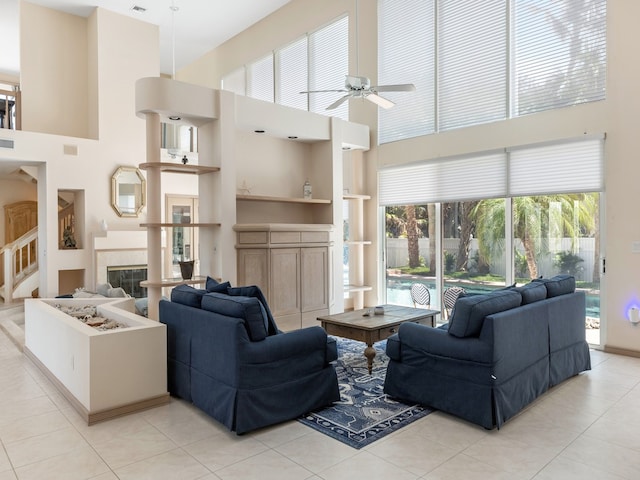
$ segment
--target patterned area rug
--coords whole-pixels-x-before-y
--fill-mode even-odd
[[[393,400],[382,392],[388,359],[384,351],[387,342],[383,341],[373,345],[376,350],[372,374],[368,374],[367,361],[363,354],[366,345],[364,343],[337,337],[338,357],[336,368],[341,395],[341,400],[330,407],[304,415],[299,421],[354,448],[359,449],[410,423],[429,414],[433,410],[417,405],[407,405]]]

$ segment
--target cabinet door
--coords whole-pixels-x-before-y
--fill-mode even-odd
[[[261,290],[269,303],[269,287],[268,264],[268,257],[266,249],[238,249],[238,286],[257,285]]]
[[[328,308],[328,247],[306,247],[301,249],[301,306],[302,312],[306,312],[321,309]]]
[[[269,305],[274,316],[286,315],[300,313],[300,248],[284,248],[282,249],[272,249],[270,256],[270,288]]]

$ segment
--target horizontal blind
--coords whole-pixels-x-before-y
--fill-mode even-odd
[[[434,0],[378,0],[378,85],[412,83],[416,86],[416,92],[383,92],[383,96],[397,104],[391,109],[378,108],[379,125],[378,138],[379,144],[430,134],[435,131],[435,9]]]
[[[348,15],[321,29],[309,34],[309,90],[322,90],[345,89],[345,77],[349,72]],[[348,100],[334,110],[325,110],[328,106],[340,98],[344,93],[314,93],[309,95],[309,111],[338,117],[348,121],[349,107]]]
[[[474,2],[455,0],[439,0],[438,5],[438,123],[440,131],[505,119],[507,115],[507,0],[489,0]]]
[[[509,196],[521,196],[602,191],[604,183],[603,178],[603,139],[589,139],[562,143],[544,146],[536,146],[513,149],[509,152]]]
[[[512,15],[513,73],[514,91],[513,112],[514,116],[598,100],[605,99],[606,67],[606,0],[513,0]]]
[[[300,109],[307,110],[307,96],[299,92],[308,90],[308,49],[307,38],[306,36],[275,52],[276,54],[276,102],[280,104]]]
[[[434,161],[380,170],[379,175],[379,203],[384,206],[393,205],[422,204],[436,202],[471,200],[506,196],[506,155],[503,151],[466,157]]]
[[[273,102],[274,100],[274,82],[273,53],[253,63],[248,66],[247,96],[258,99]]]

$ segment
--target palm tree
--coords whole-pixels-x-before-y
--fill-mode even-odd
[[[576,228],[587,226],[588,230],[593,230],[593,211],[589,207],[589,201],[585,202],[585,194],[559,194],[555,195],[520,197],[513,197],[513,236],[521,241],[524,249],[526,262],[530,278],[537,278],[539,274],[536,260],[539,254],[549,249],[543,240],[551,229],[554,236],[565,236],[573,238],[577,235]],[[481,257],[488,261],[494,254],[503,252],[505,244],[505,199],[487,199],[479,202],[475,208],[473,214],[476,220],[476,227]],[[550,208],[550,204],[556,204],[560,208]]]

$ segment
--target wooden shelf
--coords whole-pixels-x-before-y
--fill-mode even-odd
[[[159,169],[163,172],[185,174],[192,174],[199,175],[208,173],[219,172],[221,168],[212,166],[194,165],[163,162],[149,162],[140,164],[139,168],[143,170],[152,169]]]
[[[158,282],[149,280],[139,282],[141,287],[169,287],[181,285],[186,284],[201,284],[206,283],[207,276],[196,276],[191,279],[185,280],[181,278],[169,278],[163,279]]]
[[[370,245],[373,243],[370,241],[355,241],[348,240],[350,241],[344,241],[343,243],[346,245]]]
[[[371,200],[371,196],[370,195],[358,194],[344,194],[343,197],[343,199],[347,200],[354,199]]]
[[[193,227],[218,227],[222,225],[219,223],[144,223],[139,225],[142,227],[182,227],[186,228]]]
[[[360,292],[371,291],[372,287],[371,286],[363,285],[357,286],[359,285],[345,285],[344,288],[345,292]]]
[[[331,204],[331,200],[323,199],[310,199],[287,197],[266,196],[262,195],[237,195],[236,200],[247,201],[277,202],[284,203],[314,204]]]

